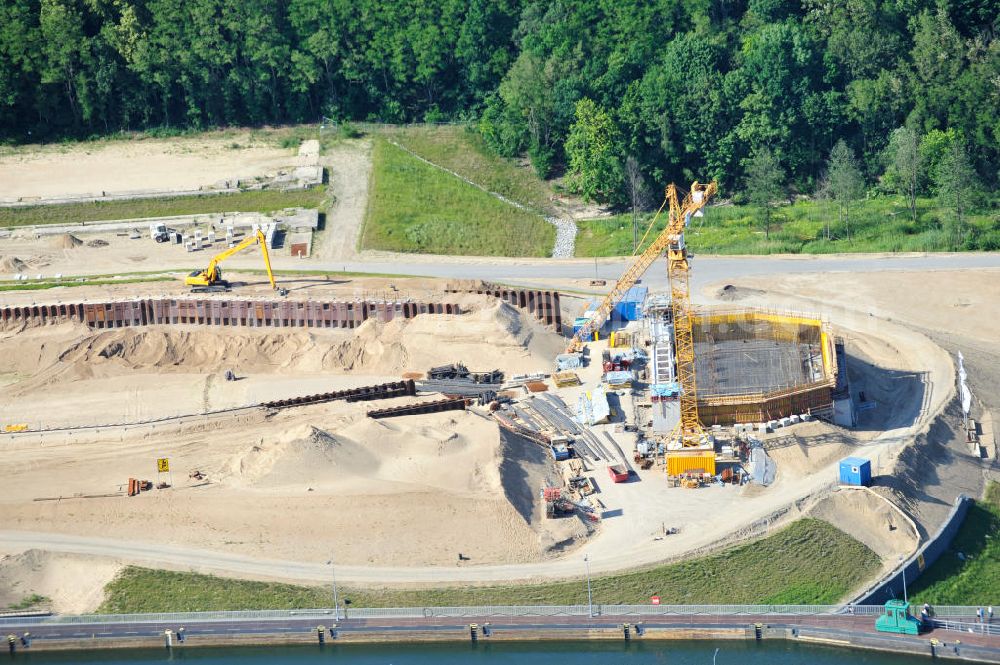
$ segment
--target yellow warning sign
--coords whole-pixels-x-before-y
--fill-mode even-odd
[[[158,472],[162,473],[169,472],[169,458],[160,458],[157,460],[157,464]]]

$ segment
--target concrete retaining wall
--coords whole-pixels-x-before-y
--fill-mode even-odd
[[[958,497],[953,508],[942,526],[923,546],[902,565],[860,595],[853,603],[858,604],[873,605],[882,604],[888,600],[903,597],[903,574],[907,584],[911,584],[949,548],[963,522],[973,500],[963,494]]]

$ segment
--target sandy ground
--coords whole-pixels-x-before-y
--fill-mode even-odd
[[[544,521],[535,497],[552,472],[547,454],[534,444],[502,436],[492,419],[469,411],[380,420],[364,417],[371,404],[338,402],[286,411],[265,418],[261,410],[215,420],[91,431],[6,443],[9,452],[16,448],[18,473],[7,480],[0,502],[0,523],[8,528],[129,539],[138,534],[151,541],[308,561],[321,561],[333,551],[341,564],[453,565],[461,551],[464,565],[536,561],[581,539],[588,531],[578,520]],[[0,334],[0,374],[7,384],[0,395],[4,416],[54,425],[135,421],[394,380],[403,373],[458,360],[476,369],[484,357],[510,374],[533,370],[555,353],[559,340],[507,305],[497,303],[462,316],[424,316],[382,324],[370,320],[355,331],[294,331],[279,335],[272,331],[163,327],[94,331],[68,323]],[[119,495],[128,477],[171,481],[174,487],[130,498]],[[156,475],[154,460],[171,458],[171,475]],[[226,383],[221,373],[233,366],[242,380]],[[383,406],[412,402],[413,397],[379,402]]]
[[[928,424],[911,440],[912,445],[899,457],[893,454],[880,456],[882,477],[876,481],[877,489],[901,505],[915,520],[923,537],[934,532],[942,523],[960,492],[979,497],[988,475],[997,476],[995,434],[992,425],[1000,405],[1000,338],[995,333],[995,322],[1000,316],[1000,269],[978,269],[973,271],[887,272],[876,276],[845,273],[787,275],[779,279],[745,278],[738,281],[740,303],[766,301],[769,305],[816,312],[834,321],[859,314],[870,339],[888,339],[886,326],[901,324],[933,341],[954,362],[957,352],[962,351],[975,399],[971,416],[985,423],[981,457],[973,456],[961,430],[961,413],[956,403],[949,398],[947,409],[932,409],[923,403],[921,413]],[[928,372],[916,376],[897,371],[871,374],[867,380],[852,376],[855,391],[865,390],[877,403],[876,409],[863,413],[861,429],[872,429],[872,418],[906,421],[915,391],[955,392]],[[871,362],[862,349],[855,352],[860,364]],[[712,285],[704,295],[711,297],[721,285]],[[927,358],[917,358],[917,364],[930,365]],[[898,399],[903,393],[911,393],[911,400]],[[880,396],[870,392],[877,385]]]
[[[327,212],[325,230],[317,236],[318,240],[312,254],[319,260],[352,260],[358,258],[357,243],[363,224],[367,205],[371,163],[371,141],[363,140],[338,145],[327,151],[321,159],[321,163],[328,169],[330,184],[330,193],[336,201]]]
[[[10,154],[0,153],[0,198],[80,196],[140,190],[185,190],[213,184],[221,180],[254,177],[294,163],[295,150],[280,148],[254,140],[248,130],[226,134],[164,140],[149,139],[24,148]]]
[[[872,458],[877,474],[894,471],[900,451],[912,445],[955,395],[951,356],[914,324],[883,310],[880,317],[853,306],[847,284],[843,304],[823,300],[790,277],[745,286],[789,289],[774,296],[757,290],[741,292],[741,301],[827,315],[848,343],[852,384],[877,403],[854,433],[818,423],[801,424],[780,434],[800,441],[773,451],[779,470],[774,486],[745,491],[730,487],[710,487],[695,491],[668,488],[657,471],[639,472],[634,482],[616,485],[606,481],[603,468],[591,469],[607,509],[600,530],[586,541],[578,520],[539,521],[534,495],[551,470],[541,450],[504,439],[478,414],[441,414],[373,424],[353,405],[310,407],[270,419],[182,426],[178,432],[111,434],[70,445],[28,444],[16,453],[21,469],[0,501],[0,523],[11,530],[61,533],[116,540],[135,552],[139,541],[168,544],[190,566],[239,574],[264,567],[275,577],[323,579],[279,562],[319,562],[335,547],[343,579],[371,583],[528,579],[580,575],[579,556],[589,554],[595,573],[683,557],[793,504],[792,518],[835,481],[837,460],[846,452]],[[0,348],[9,349],[3,398],[40,414],[57,406],[47,394],[70,394],[63,407],[72,419],[113,409],[117,401],[140,401],[149,415],[178,407],[233,404],[259,395],[287,395],[298,386],[330,386],[461,359],[474,366],[478,358],[509,371],[547,371],[560,339],[500,307],[460,317],[417,318],[399,338],[386,327],[349,337],[293,334],[265,358],[255,354],[255,341],[234,337],[222,347],[185,330],[112,331],[106,336],[57,326],[0,339]],[[879,506],[837,500],[814,512],[870,544],[886,561],[910,545]],[[165,455],[175,460],[174,489],[130,499],[114,497],[35,502],[34,498],[113,492],[130,475],[150,477],[154,458]],[[210,377],[237,361],[250,378],[228,386]],[[924,276],[898,277],[901,292],[912,291]],[[679,537],[658,538],[662,525],[682,527]],[[906,307],[905,295],[887,293],[887,306]],[[195,468],[208,474],[209,485],[186,477]],[[141,376],[158,377],[156,389],[141,386]],[[209,551],[232,557],[213,565]],[[240,564],[238,554],[253,557],[258,566]],[[962,321],[954,319],[938,324],[940,332]],[[945,275],[936,276],[941,289],[950,288]],[[457,565],[457,551],[472,559]],[[328,288],[364,288],[360,283]]]
[[[6,608],[34,595],[48,599],[35,606],[49,609],[58,613],[84,613],[92,611],[100,605],[104,597],[103,588],[118,572],[122,566],[119,562],[107,558],[65,554],[56,554],[35,550],[0,557],[0,608]]]

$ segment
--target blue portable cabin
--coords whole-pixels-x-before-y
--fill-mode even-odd
[[[613,317],[619,320],[630,321],[637,321],[641,316],[642,305],[648,294],[648,287],[644,286],[634,286],[626,292],[622,298],[615,306],[613,312]]]
[[[858,486],[870,486],[872,477],[871,474],[871,464],[870,460],[857,457],[848,457],[841,460],[839,466],[839,481],[841,485]]]

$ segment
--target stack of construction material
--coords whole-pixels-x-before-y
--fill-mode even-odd
[[[557,372],[552,375],[553,380],[556,386],[560,388],[581,385],[580,377],[574,372],[568,371],[563,372]]]
[[[630,371],[610,371],[612,372],[607,372],[605,377],[607,385],[612,389],[621,389],[630,388],[632,384],[633,376]]]

